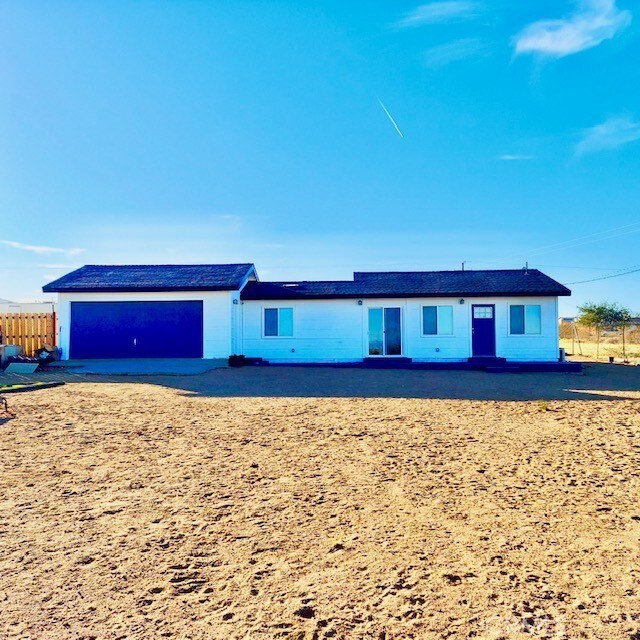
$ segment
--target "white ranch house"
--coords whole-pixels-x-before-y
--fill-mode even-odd
[[[421,363],[450,363],[498,359],[522,363],[553,363],[558,361],[558,296],[570,296],[570,290],[536,269],[506,270],[415,272],[356,272],[349,281],[260,282],[253,264],[189,265],[84,266],[43,287],[45,293],[58,293],[58,338],[64,359],[160,357],[226,358],[236,355],[278,363],[354,363],[393,359]]]

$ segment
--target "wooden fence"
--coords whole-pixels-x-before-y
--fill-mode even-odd
[[[50,345],[56,345],[56,313],[9,313],[0,315],[0,331],[3,343],[21,345],[24,349],[26,355],[32,355],[46,343]]]

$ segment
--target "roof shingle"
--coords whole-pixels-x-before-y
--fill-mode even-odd
[[[248,283],[241,293],[242,300],[343,298],[440,297],[503,296],[567,296],[572,294],[569,289],[536,269],[509,270],[447,271],[415,272],[355,272],[353,281],[254,282]]]
[[[250,262],[241,264],[207,265],[86,265],[44,286],[43,292],[114,292],[137,291],[192,291],[231,290],[240,288],[253,266]]]

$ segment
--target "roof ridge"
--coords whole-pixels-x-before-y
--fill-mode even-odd
[[[200,267],[213,266],[217,267],[226,266],[254,266],[254,263],[248,262],[243,262],[241,263],[174,263],[148,264],[85,264],[84,267],[124,267],[128,268],[135,267],[169,267],[196,266]]]
[[[404,274],[449,273],[474,273],[511,272],[534,271],[540,272],[539,269],[531,267],[527,268],[523,267],[522,268],[502,269],[474,269],[438,270],[418,270],[396,271],[354,271],[354,273],[375,274]]]
[[[284,280],[270,281],[260,281],[261,284],[272,284],[283,285],[292,284],[315,283],[354,283],[354,280],[347,280],[341,279],[343,280]]]

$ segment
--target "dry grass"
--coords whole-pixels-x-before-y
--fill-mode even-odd
[[[598,350],[596,342],[581,341],[579,345],[577,341],[572,342],[571,339],[560,339],[560,347],[565,348],[566,351],[575,355],[580,355],[596,360],[596,354]],[[608,361],[610,355],[620,361],[623,357],[623,349],[621,343],[612,343],[604,341],[600,343],[598,361]],[[627,344],[625,348],[626,354],[626,358],[631,361],[640,361],[640,345],[636,344]]]
[[[159,386],[128,384],[79,384],[15,396],[12,403],[18,417],[1,424],[0,525],[0,638],[96,638],[293,639],[531,638],[535,637],[625,639],[640,631],[640,470],[640,420],[637,401],[626,400],[519,402],[402,399],[222,398],[190,396]]]

